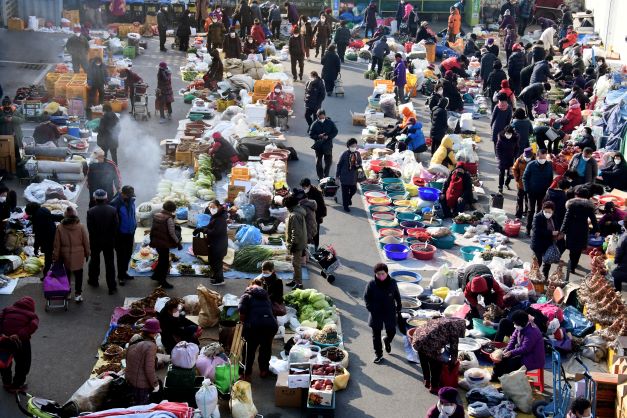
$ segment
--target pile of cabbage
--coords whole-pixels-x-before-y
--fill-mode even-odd
[[[284,296],[285,303],[293,307],[297,310],[298,319],[300,322],[301,326],[321,329],[328,324],[337,324],[337,314],[331,298],[313,289],[295,289]]]

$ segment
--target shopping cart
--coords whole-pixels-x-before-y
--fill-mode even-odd
[[[341,265],[340,261],[336,258],[336,253],[333,247],[329,246],[324,246],[326,247],[321,247],[310,256],[318,263],[321,268],[321,276],[326,279],[329,283],[333,283],[335,281],[335,277],[333,274]]]
[[[335,202],[337,203],[337,192],[340,186],[338,185],[336,180],[332,177],[327,177],[320,180],[319,186],[323,193],[324,197],[333,197]]]
[[[136,121],[141,118],[141,120],[147,120],[152,116],[149,110],[148,101],[148,85],[144,83],[138,83],[134,86],[132,94],[133,96],[133,101],[131,111],[132,115]]]

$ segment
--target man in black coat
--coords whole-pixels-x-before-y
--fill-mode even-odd
[[[595,233],[598,237],[599,231],[595,213],[595,208],[593,204],[590,200],[590,195],[586,189],[578,187],[575,191],[575,198],[569,200],[566,204],[566,213],[561,228],[561,237],[565,236],[566,240],[566,247],[569,251],[569,266],[570,272],[574,274],[579,262],[582,251],[587,248],[590,233]],[[589,220],[592,226],[592,231],[589,230],[588,222]]]
[[[233,17],[233,21],[239,21],[240,25],[240,37],[243,38],[248,35],[253,24],[253,16],[251,8],[248,4],[247,0],[242,0],[238,6]]]
[[[549,83],[543,83],[539,82],[537,83],[533,83],[523,89],[520,94],[518,98],[525,104],[528,117],[533,121],[533,105],[539,100],[543,99],[545,91],[550,91],[551,87]]]
[[[627,280],[627,234],[623,232],[619,240],[618,246],[616,250],[615,257],[614,261],[616,266],[612,272],[612,276],[614,279],[614,285],[616,290],[620,292],[622,291],[622,283]]]
[[[341,19],[340,23],[340,27],[336,31],[334,35],[333,41],[337,46],[337,52],[339,56],[342,63],[344,63],[345,51],[350,42],[351,36],[350,30],[346,26],[346,21]]]
[[[495,55],[486,48],[485,47],[481,49],[480,70],[480,75],[483,81],[484,85],[487,84],[488,77],[493,69],[494,62],[499,58]]]
[[[431,149],[432,156],[440,145],[440,144],[448,129],[448,113],[446,109],[448,105],[448,98],[441,98],[436,107],[432,110],[430,136],[432,140]]]
[[[310,138],[315,141],[311,148],[315,151],[316,161],[316,171],[319,179],[328,177],[332,163],[332,157],[333,139],[338,135],[338,130],[335,124],[331,119],[326,117],[326,112],[322,109],[317,110],[317,120],[311,125],[310,132]],[[324,170],[323,167],[323,159],[324,161]]]
[[[526,58],[524,53],[521,48],[520,44],[515,44],[512,50],[513,52],[508,61],[507,65],[510,87],[516,96],[520,95],[521,87],[520,83],[521,79],[521,75],[520,74],[526,63]]]
[[[323,218],[327,216],[327,209],[322,192],[320,189],[312,185],[309,178],[303,178],[300,183],[301,186],[305,192],[307,199],[311,200],[316,202],[316,211],[315,211],[317,226],[317,232],[313,238],[313,242],[316,249],[319,247],[320,226],[323,222]]]
[[[159,36],[159,43],[161,52],[166,52],[167,50],[165,47],[166,40],[166,36],[168,24],[167,10],[166,6],[162,4],[159,11],[158,11],[156,16],[157,18],[157,24]]]
[[[44,261],[43,275],[45,276],[50,268],[52,263],[53,245],[56,232],[56,226],[55,222],[59,222],[63,219],[63,215],[52,215],[49,210],[36,203],[30,203],[25,206],[25,212],[29,217],[34,235],[34,254],[38,255],[40,251],[43,252],[45,260]]]
[[[543,255],[553,243],[559,232],[559,227],[555,223],[553,217],[555,209],[555,204],[550,201],[545,201],[542,206],[542,210],[534,215],[533,218],[531,234],[531,248],[534,253],[536,258],[541,265],[542,263],[542,272],[545,277],[548,277],[551,265],[543,262]]]
[[[106,159],[102,149],[96,149],[92,156],[92,161],[88,166],[87,183],[90,195],[90,207],[94,206],[95,202],[93,199],[94,192],[100,189],[104,190],[108,196],[114,196],[116,192],[120,190],[121,186],[119,173],[116,165],[111,161]]]
[[[87,211],[87,227],[89,234],[91,257],[88,268],[88,284],[97,288],[100,272],[100,253],[102,252],[105,260],[106,280],[110,296],[117,291],[115,276],[114,254],[116,230],[118,232],[119,221],[117,211],[114,207],[107,204],[108,196],[104,190],[96,190],[93,195],[96,205]]]
[[[336,48],[333,44],[328,47],[327,52],[323,56],[321,60],[321,64],[323,65],[321,77],[323,79],[326,89],[326,95],[331,96],[333,93],[336,80],[340,74],[341,66],[341,62],[340,58],[336,52]]]
[[[325,87],[323,81],[315,70],[310,73],[311,80],[307,82],[305,89],[305,94],[304,98],[305,104],[305,116],[308,126],[308,133],[309,133],[313,122],[314,116],[320,108],[326,96]]]
[[[521,90],[529,86],[531,77],[533,70],[533,63],[531,63],[523,68],[520,73],[520,86]]]

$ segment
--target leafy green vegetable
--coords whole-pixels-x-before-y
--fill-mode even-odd
[[[256,245],[251,245],[242,248],[236,252],[232,266],[236,270],[251,273],[259,272],[259,264],[273,256],[273,251],[264,247]]]

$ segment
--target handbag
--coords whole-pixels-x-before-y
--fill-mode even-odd
[[[400,312],[397,315],[397,324],[399,331],[402,335],[406,335],[407,328],[407,324],[405,318],[404,319]]]
[[[199,236],[193,236],[192,246],[193,252],[195,256],[208,256],[209,254],[208,244],[207,239],[205,235],[201,233]]]
[[[361,183],[367,180],[367,175],[366,177],[365,172],[362,167],[359,167],[357,170],[357,182],[360,183]]]
[[[561,254],[556,244],[552,244],[545,252],[542,258],[542,262],[548,264],[558,264],[561,258]]]
[[[272,310],[273,314],[275,317],[284,316],[287,314],[286,306],[277,302],[272,302]]]

